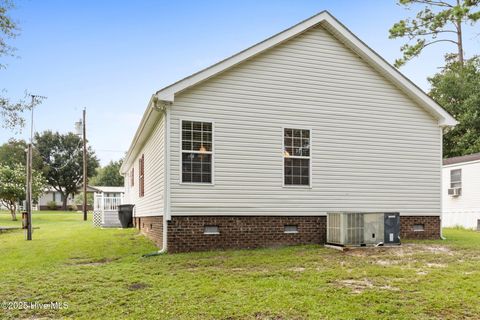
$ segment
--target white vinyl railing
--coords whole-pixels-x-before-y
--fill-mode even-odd
[[[98,194],[94,196],[94,210],[101,211],[117,211],[119,204],[120,206],[123,202],[123,197],[105,197],[101,194]]]

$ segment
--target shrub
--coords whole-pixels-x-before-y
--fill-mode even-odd
[[[57,208],[57,203],[54,201],[49,201],[47,204],[47,208],[50,210],[56,210]]]
[[[68,206],[68,210],[71,211],[77,211],[78,209],[78,208],[76,204],[72,204]]]

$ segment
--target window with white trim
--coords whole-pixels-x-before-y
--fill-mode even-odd
[[[182,121],[182,174],[181,181],[185,183],[212,183],[212,164],[213,142],[213,127],[211,122]]]
[[[461,169],[455,169],[450,171],[450,188],[461,188],[462,186],[462,173]]]
[[[310,130],[306,129],[300,129],[284,128],[284,148],[283,152],[284,162],[284,185],[289,186],[310,186],[310,163],[311,159],[310,146]]]

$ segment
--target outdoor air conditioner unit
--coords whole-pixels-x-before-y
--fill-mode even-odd
[[[327,213],[327,243],[330,244],[344,246],[367,246],[400,244],[400,218],[399,213],[338,212],[337,212]]]
[[[461,190],[463,189],[459,188],[449,188],[448,191],[448,195],[452,196],[453,197],[457,197],[461,195]]]

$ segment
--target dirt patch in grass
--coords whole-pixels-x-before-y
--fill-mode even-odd
[[[150,285],[145,283],[138,282],[134,282],[127,286],[127,289],[131,291],[133,291],[142,290],[147,288],[151,286]]]
[[[273,314],[269,312],[257,312],[253,314],[253,318],[255,319],[262,320],[275,320],[294,319],[302,319],[304,318],[296,317],[288,316],[288,317],[278,314]]]
[[[109,258],[93,259],[89,259],[74,257],[75,258],[70,258],[68,263],[66,263],[67,265],[76,266],[99,266],[104,265],[111,262],[120,259],[118,258]]]
[[[290,268],[289,270],[295,272],[304,272],[305,270],[305,268],[303,267],[292,267],[294,268]]]
[[[426,266],[430,268],[446,268],[447,266],[447,264],[441,263],[426,263]]]
[[[399,261],[395,260],[377,260],[373,263],[383,266],[386,266],[395,265],[399,263]]]
[[[379,285],[374,283],[370,280],[366,278],[362,279],[348,279],[335,281],[334,284],[339,287],[347,288],[351,289],[352,293],[359,294],[368,289],[374,289],[394,291],[398,291],[398,288],[387,285]]]
[[[352,248],[345,252],[346,255],[355,256],[368,257],[380,255],[391,254],[392,256],[401,257],[407,256],[415,254],[430,253],[446,255],[453,255],[456,253],[446,246],[438,245],[414,244],[409,243],[396,247],[378,247],[356,248]]]

